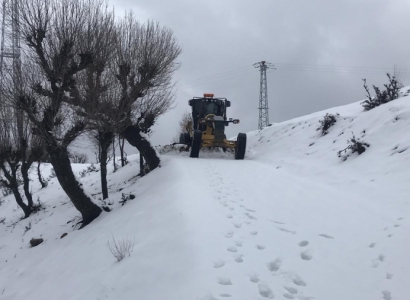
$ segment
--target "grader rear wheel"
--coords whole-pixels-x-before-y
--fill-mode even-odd
[[[194,133],[192,141],[191,148],[190,157],[194,158],[198,158],[202,140],[202,131],[198,130],[195,130]]]

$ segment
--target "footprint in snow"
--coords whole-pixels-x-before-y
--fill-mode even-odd
[[[295,299],[295,296],[291,294],[286,293],[282,295],[287,299]]]
[[[301,253],[301,257],[303,260],[307,260],[307,261],[312,259],[312,255],[310,251],[311,250],[306,250]]]
[[[370,244],[369,247],[370,248],[374,248],[376,244],[376,242],[375,244],[374,242]]]
[[[386,279],[392,279],[394,275],[395,274],[390,273],[386,273]]]
[[[274,296],[271,289],[270,288],[267,284],[260,284],[258,285],[259,293],[260,295],[265,298],[273,299],[274,297]]]
[[[250,275],[250,281],[254,283],[258,283],[259,282],[259,278],[257,274],[255,273],[254,273]]]
[[[237,252],[237,248],[235,246],[231,246],[227,248],[227,251],[232,252]]]
[[[296,234],[296,232],[291,230],[289,230],[285,228],[277,227],[278,230],[279,228],[279,230],[287,233]]]
[[[225,264],[226,263],[222,260],[221,260],[214,262],[214,263],[213,267],[216,268],[220,268],[224,266]]]
[[[391,292],[386,290],[384,291],[382,291],[383,297],[384,300],[390,300],[392,299],[391,294]]]
[[[308,245],[309,243],[309,242],[305,240],[300,242],[297,244],[301,247],[304,247]]]
[[[400,224],[395,224],[394,227],[400,227]]]
[[[256,231],[251,231],[250,234],[252,235],[256,235],[259,233]]]
[[[235,242],[235,245],[239,247],[242,247],[243,246],[243,242],[242,241],[239,241]]]
[[[301,286],[305,286],[307,285],[304,280],[299,277],[300,276],[295,276],[292,280],[292,282],[296,285]]]
[[[236,256],[234,260],[236,261],[234,262],[241,263],[243,262],[243,255],[239,255],[237,256]]]
[[[221,295],[220,293],[220,297],[231,297],[231,295],[226,293],[222,293]]]
[[[245,209],[249,212],[253,212],[253,213],[257,211],[250,209]]]
[[[221,285],[232,285],[232,282],[230,278],[226,277],[222,277],[218,278],[218,283]]]
[[[241,228],[242,224],[243,223],[233,223],[233,225],[237,228]]]
[[[225,216],[229,219],[233,218],[234,217],[230,214],[229,214]]]
[[[244,213],[244,215],[246,215],[249,219],[253,220],[257,220],[257,218],[253,216],[248,212]]]
[[[324,238],[330,239],[334,239],[334,237],[326,234],[319,234],[319,236],[326,237]]]
[[[226,239],[227,238],[229,238],[233,237],[234,233],[233,231],[229,231],[229,232],[225,234]]]
[[[272,222],[278,224],[283,225],[287,224],[286,223],[273,220],[271,220]]]
[[[297,294],[298,292],[298,290],[296,288],[292,287],[288,287],[284,286],[284,290],[285,289],[291,294]]]
[[[267,267],[269,271],[274,272],[278,271],[282,263],[281,259],[277,258],[277,259],[268,263],[267,262]]]
[[[256,248],[259,250],[264,250],[265,248],[265,246],[263,245],[256,245]]]

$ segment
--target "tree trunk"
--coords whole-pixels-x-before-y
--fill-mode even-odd
[[[121,166],[123,167],[125,166],[124,151],[124,143],[125,139],[124,139],[119,136],[119,144],[121,159]]]
[[[98,132],[98,138],[100,153],[100,166],[101,186],[102,190],[103,200],[109,197],[108,191],[107,180],[107,170],[108,154],[108,150],[112,141],[113,137],[113,133],[111,132]]]
[[[19,192],[17,178],[17,173],[18,165],[16,164],[9,164],[10,170],[8,170],[3,162],[1,163],[0,164],[0,168],[2,169],[3,173],[6,178],[8,182],[4,182],[7,188],[8,188],[12,191],[14,196],[17,203],[23,211],[24,213],[24,218],[26,218],[30,216],[31,212],[31,208],[28,207],[24,202]]]
[[[75,207],[82,215],[81,229],[98,217],[101,212],[101,208],[94,203],[92,201],[84,192],[80,184],[76,179],[72,170],[67,149],[63,147],[49,145],[51,146],[47,146],[47,151],[50,157],[51,163],[55,171],[58,180],[61,186]]]
[[[142,176],[146,175],[144,173],[144,159],[141,153],[139,154],[140,158],[140,164],[139,162],[140,166],[140,175]]]
[[[160,160],[155,150],[151,145],[149,141],[143,137],[140,133],[140,128],[136,125],[129,126],[121,133],[127,140],[132,146],[136,147],[143,157],[145,161],[148,165],[150,170],[152,170],[158,167],[160,163]]]
[[[40,164],[41,166],[41,162],[39,159],[37,167],[37,171],[38,179],[40,183],[42,188],[45,188],[47,186],[41,175]]]
[[[24,218],[28,218],[30,216],[31,212],[31,208],[28,207],[24,202],[19,192],[18,187],[16,182],[13,182],[8,185],[8,189],[9,187],[13,193],[13,194],[18,205],[20,206],[24,213]]]
[[[115,140],[113,136],[112,138],[113,154],[113,164],[114,172],[116,172],[117,168],[116,162],[115,151]]]
[[[33,206],[33,201],[32,196],[29,189],[29,178],[28,171],[32,164],[32,161],[28,161],[26,162],[22,162],[21,168],[21,172],[23,179],[23,186],[25,195],[27,199],[29,209],[31,209]]]

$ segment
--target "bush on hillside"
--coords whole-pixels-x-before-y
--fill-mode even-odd
[[[42,202],[41,201],[39,197],[37,199],[37,203],[34,203],[31,209],[32,211],[32,213],[37,213],[41,211],[45,211],[46,209],[45,204]]]
[[[323,136],[327,134],[330,127],[336,123],[337,119],[335,119],[339,116],[338,112],[336,115],[333,115],[328,113],[324,116],[323,120],[319,120],[320,125],[317,129],[317,131],[321,130],[322,136]]]
[[[135,242],[135,240],[124,239],[120,240],[115,240],[113,236],[112,241],[113,242],[107,241],[107,245],[110,251],[117,260],[117,262],[123,260],[126,256],[130,256],[133,250]]]
[[[122,197],[120,201],[118,202],[124,206],[127,202],[127,201],[135,199],[135,195],[131,193],[129,194],[122,193]]]
[[[4,197],[5,197],[11,194],[12,194],[12,190],[4,186],[1,188],[1,190]],[[0,203],[1,205],[1,201]]]
[[[388,72],[387,75],[389,79],[389,83],[383,85],[386,89],[382,91],[377,87],[373,85],[373,88],[377,96],[372,97],[369,90],[368,86],[366,84],[366,79],[363,79],[365,89],[367,93],[367,99],[361,103],[365,110],[366,111],[370,110],[382,104],[384,104],[396,99],[399,97],[399,92],[401,85],[398,81],[395,76],[391,76]]]
[[[338,151],[338,157],[342,159],[344,161],[352,154],[357,152],[359,156],[360,155],[366,151],[366,147],[370,147],[370,144],[367,143],[362,141],[354,136],[354,133],[352,138],[351,138],[347,141],[348,145],[345,149]]]
[[[92,164],[85,169],[79,172],[79,174],[81,177],[85,177],[87,173],[95,172],[99,172],[100,170],[93,164],[95,163],[90,163]]]
[[[83,164],[87,162],[88,158],[88,157],[85,153],[81,153],[74,151],[73,151],[69,153],[69,157],[72,163],[79,163]]]

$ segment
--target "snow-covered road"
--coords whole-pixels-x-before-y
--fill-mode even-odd
[[[391,287],[404,285],[405,277],[394,284],[395,267],[400,273],[400,265],[390,264],[388,253],[396,251],[388,246],[396,233],[402,234],[400,227],[403,217],[399,214],[394,222],[383,220],[382,211],[367,209],[365,203],[372,200],[363,198],[362,194],[317,182],[317,178],[302,177],[274,164],[267,165],[251,159],[242,161],[209,156],[197,159],[177,156],[168,156],[165,162],[178,169],[184,174],[182,196],[190,200],[184,202],[184,214],[197,229],[196,244],[202,261],[197,274],[200,292],[210,299],[229,296],[233,299],[262,299],[276,296],[280,299],[379,299],[383,292],[389,295]]]

